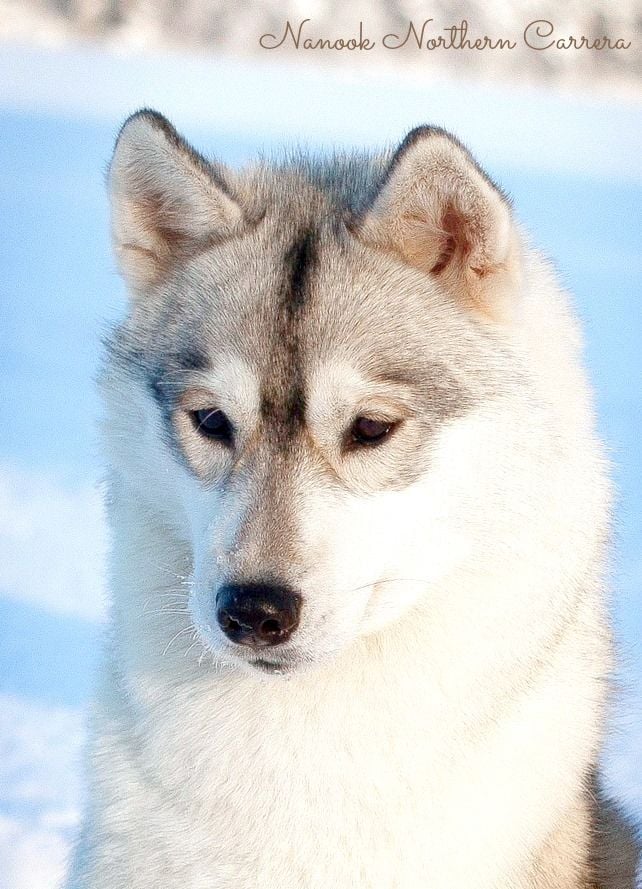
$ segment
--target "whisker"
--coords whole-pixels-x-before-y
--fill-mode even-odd
[[[162,653],[163,658],[167,654],[172,644],[180,637],[186,633],[194,631],[193,625],[181,629],[170,639]]]
[[[164,572],[182,582],[192,583],[192,582],[188,575],[178,573],[175,570],[168,566],[157,564],[155,567],[159,570]]]
[[[189,653],[196,645],[200,643],[200,639],[196,633],[195,631],[194,635],[194,639],[190,646],[185,651],[183,656],[186,657]]]
[[[169,379],[175,376],[179,376],[183,375],[190,374],[196,377],[200,376],[204,376],[204,374],[192,368],[177,368],[162,375],[161,375],[156,379],[160,380]]]
[[[177,597],[187,599],[189,598],[190,593],[184,590],[176,589],[177,590],[162,592],[155,593],[149,598],[162,598]]]
[[[170,606],[173,604],[187,604],[190,600],[191,597],[188,595],[173,595],[165,598],[159,599],[155,604],[162,607],[166,606]]]
[[[165,606],[170,607],[189,603],[189,594],[175,593],[168,593],[165,597],[162,593],[147,597],[143,603],[143,613],[147,613],[164,608]],[[150,607],[153,605],[161,607],[159,609]],[[156,601],[162,597],[163,601]]]
[[[177,369],[157,377],[155,381],[160,387],[175,387],[184,386],[186,377],[192,380],[195,385],[199,384],[203,385],[207,385],[207,374],[190,369]]]
[[[400,578],[394,578],[375,580],[369,582],[351,589],[344,590],[341,594],[347,594],[355,592],[358,592],[371,586],[379,586],[383,584],[396,583],[430,583],[426,578],[410,578],[402,577]]]

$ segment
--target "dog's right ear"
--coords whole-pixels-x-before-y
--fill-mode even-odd
[[[241,232],[245,225],[243,211],[232,194],[223,168],[209,163],[185,142],[163,115],[144,109],[128,118],[120,131],[109,170],[109,183],[113,241],[121,272],[135,294],[140,294],[162,277],[172,263],[207,243],[225,239]]]

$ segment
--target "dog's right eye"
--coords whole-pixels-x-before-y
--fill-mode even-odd
[[[218,409],[208,408],[191,412],[192,419],[198,432],[204,436],[210,438],[226,443],[231,443],[233,436],[233,429],[232,425],[224,412]]]

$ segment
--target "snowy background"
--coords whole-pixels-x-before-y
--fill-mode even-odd
[[[367,69],[301,67],[295,60],[275,62],[174,54],[133,55],[87,46],[46,49],[0,43],[0,459],[0,889],[55,889],[77,827],[82,797],[80,762],[86,716],[103,634],[105,529],[98,482],[102,471],[94,425],[99,409],[93,383],[101,330],[123,310],[124,296],[109,250],[103,175],[120,121],[139,106],[154,106],[170,117],[200,149],[235,165],[287,138],[320,147],[395,142],[412,126],[429,121],[455,131],[513,197],[520,217],[552,258],[576,299],[585,324],[588,360],[597,389],[601,427],[611,449],[620,493],[617,521],[617,554],[613,573],[614,613],[622,646],[623,701],[617,716],[618,740],[605,765],[612,785],[642,823],[642,466],[640,439],[642,401],[640,213],[642,193],[640,157],[641,107],[631,99],[566,98],[539,87],[487,86]]]
[[[353,37],[361,20],[366,34],[378,43],[372,50],[361,54],[347,53],[306,53],[286,41],[275,54],[297,56],[300,65],[306,56],[313,56],[315,63],[334,57],[333,61],[363,67],[424,67],[443,75],[478,77],[500,81],[538,82],[567,87],[580,86],[607,94],[635,92],[639,87],[640,59],[637,51],[581,52],[532,51],[521,40],[525,26],[534,21],[548,20],[554,24],[555,39],[586,36],[590,40],[604,36],[631,42],[638,49],[642,25],[642,3],[638,0],[515,0],[349,0],[188,0],[0,0],[0,38],[38,40],[57,45],[72,38],[97,39],[119,48],[194,48],[204,51],[228,52],[247,57],[267,55],[258,42],[262,34],[282,35],[285,21],[290,21],[296,31],[301,20],[308,19],[303,34],[312,38]],[[410,20],[421,30],[423,21],[430,20],[429,35],[436,36],[465,19],[470,26],[468,33],[470,39],[507,37],[517,43],[513,49],[488,52],[418,52],[411,42],[392,54],[381,47],[381,37],[387,33],[406,34]]]

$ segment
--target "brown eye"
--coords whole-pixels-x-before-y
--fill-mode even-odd
[[[350,439],[353,444],[368,445],[378,444],[387,437],[396,424],[387,420],[381,420],[365,417],[358,417],[353,423],[350,432]]]
[[[233,436],[233,429],[229,420],[223,411],[212,408],[207,408],[191,412],[191,416],[197,431],[206,437],[215,439],[225,443],[231,443]]]

